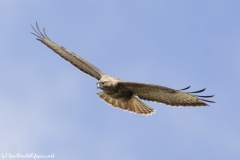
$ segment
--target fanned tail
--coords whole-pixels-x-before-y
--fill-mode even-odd
[[[109,95],[104,92],[101,92],[96,94],[107,103],[115,107],[122,108],[120,109],[126,110],[130,112],[133,112],[138,114],[147,115],[152,115],[155,111],[155,110],[149,107],[143,103],[138,99],[134,96],[129,100],[125,100],[113,98]]]

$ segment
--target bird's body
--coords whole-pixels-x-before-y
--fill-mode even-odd
[[[37,39],[47,46],[63,58],[68,61],[79,69],[83,72],[97,79],[97,87],[104,91],[96,94],[107,103],[115,107],[121,108],[121,109],[140,114],[148,115],[152,114],[156,111],[149,107],[139,100],[138,98],[145,100],[163,103],[167,105],[176,106],[208,106],[204,101],[214,103],[213,101],[206,100],[201,98],[210,98],[214,96],[203,96],[193,95],[193,93],[199,93],[204,91],[205,89],[193,92],[181,92],[191,87],[185,88],[181,90],[176,90],[158,85],[141,83],[133,82],[125,82],[117,78],[103,73],[99,69],[88,62],[79,56],[63,47],[51,41],[47,36],[44,28],[44,35],[40,30],[36,23],[37,30],[33,28],[36,33],[32,33],[37,36]]]
[[[105,93],[109,95],[113,98],[124,100],[129,100],[132,96],[132,92],[131,92],[128,90],[118,85],[119,82],[123,82],[123,81],[115,77],[110,76],[108,75],[104,75],[97,83],[97,87],[98,87],[104,91]]]

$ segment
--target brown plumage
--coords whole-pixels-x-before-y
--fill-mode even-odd
[[[209,106],[205,102],[215,103],[215,102],[203,99],[201,98],[210,98],[214,95],[208,96],[202,96],[194,95],[195,93],[199,93],[204,91],[205,89],[193,92],[182,92],[185,90],[189,89],[190,86],[180,90],[176,90],[162,86],[152,84],[148,84],[132,82],[125,82],[115,77],[107,75],[102,72],[96,67],[91,64],[79,56],[74,53],[55,43],[49,39],[45,32],[45,29],[43,29],[43,34],[40,30],[36,22],[36,28],[32,27],[35,32],[34,35],[38,37],[37,40],[38,40],[47,46],[63,58],[85,73],[97,79],[97,87],[104,91],[96,94],[107,103],[115,107],[132,112],[145,115],[149,115],[154,114],[155,110],[149,107],[138,99],[139,98],[145,100],[157,102],[173,106]]]

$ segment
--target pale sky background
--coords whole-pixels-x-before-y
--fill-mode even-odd
[[[122,0],[74,0],[70,1],[56,0],[0,0],[0,148],[0,152],[13,154],[20,153],[55,154],[55,159],[62,160],[70,159],[77,160],[145,160],[149,159],[178,160],[240,160],[240,84],[240,0],[181,0],[150,0],[146,1]],[[36,20],[41,28],[45,27],[48,35],[53,41],[76,53],[90,62],[106,73],[127,81],[134,81],[157,84],[176,89],[180,89],[191,85],[190,91],[198,90],[206,87],[207,89],[202,95],[216,95],[211,99],[217,102],[209,107],[197,108],[176,108],[149,102],[144,102],[156,110],[156,114],[147,117],[126,112],[108,105],[97,97],[96,80],[78,70],[35,39],[30,24],[35,25]]]

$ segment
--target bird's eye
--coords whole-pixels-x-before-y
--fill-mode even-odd
[[[101,82],[103,86],[105,83],[105,82]]]

